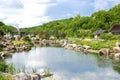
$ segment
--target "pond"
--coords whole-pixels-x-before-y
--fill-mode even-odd
[[[29,70],[29,69],[36,68],[36,69],[49,68],[52,73],[57,76],[57,80],[101,80],[102,77],[102,80],[120,80],[120,64],[119,66],[117,62],[117,64],[112,62],[112,60],[106,59],[101,58],[96,55],[91,54],[85,55],[84,53],[80,52],[73,51],[71,50],[67,50],[63,48],[55,47],[37,47],[33,48],[28,52],[15,53],[12,57],[5,60],[7,63],[11,63],[15,64],[16,69],[19,69],[24,67]]]

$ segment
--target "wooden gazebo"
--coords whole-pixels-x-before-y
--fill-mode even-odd
[[[110,33],[115,35],[120,34],[120,24],[116,24],[112,26],[109,30]]]

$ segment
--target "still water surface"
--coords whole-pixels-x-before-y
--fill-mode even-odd
[[[65,48],[47,47],[37,47],[35,48],[34,48],[28,52],[15,53],[12,57],[5,60],[8,63],[14,63],[17,70],[18,69],[25,67],[27,69],[35,68],[38,69],[49,68],[51,72],[55,75],[56,75],[58,80],[120,80],[120,74],[117,73],[120,73],[120,66],[112,66],[115,65],[111,60],[106,60],[97,56],[90,54],[86,55],[81,52],[71,51],[63,49]]]

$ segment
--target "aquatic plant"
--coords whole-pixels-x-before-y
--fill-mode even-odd
[[[11,73],[9,74],[14,74],[16,72],[15,68],[13,64],[7,64],[3,61],[0,61],[0,71],[2,72]]]
[[[5,62],[1,61],[0,62],[0,71],[2,72],[6,72],[6,71],[8,67],[8,66]]]
[[[12,62],[11,64],[8,64],[8,69],[7,67],[6,72],[11,74],[15,74],[16,71],[15,66]]]
[[[49,68],[45,68],[44,71],[45,69],[45,75],[43,75],[43,78],[48,77],[54,76],[53,75],[50,70]]]
[[[37,71],[37,69],[36,68],[32,68],[32,73],[36,73]]]

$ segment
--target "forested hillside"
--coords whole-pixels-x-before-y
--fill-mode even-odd
[[[120,23],[120,4],[119,4],[115,6],[109,10],[108,11],[102,10],[99,11],[94,13],[90,16],[83,16],[77,15],[71,18],[59,20],[52,21],[39,26],[37,26],[30,28],[24,28],[25,31],[29,32],[33,32],[37,33],[44,32],[48,34],[56,36],[56,37],[62,35],[66,35],[68,37],[80,37],[91,36],[93,31],[101,29],[105,29],[108,30],[113,24],[117,24]]]
[[[5,34],[9,32],[13,32],[11,31],[15,30],[15,27],[7,25],[6,25],[2,22],[0,20],[0,31],[3,31],[4,33]]]

